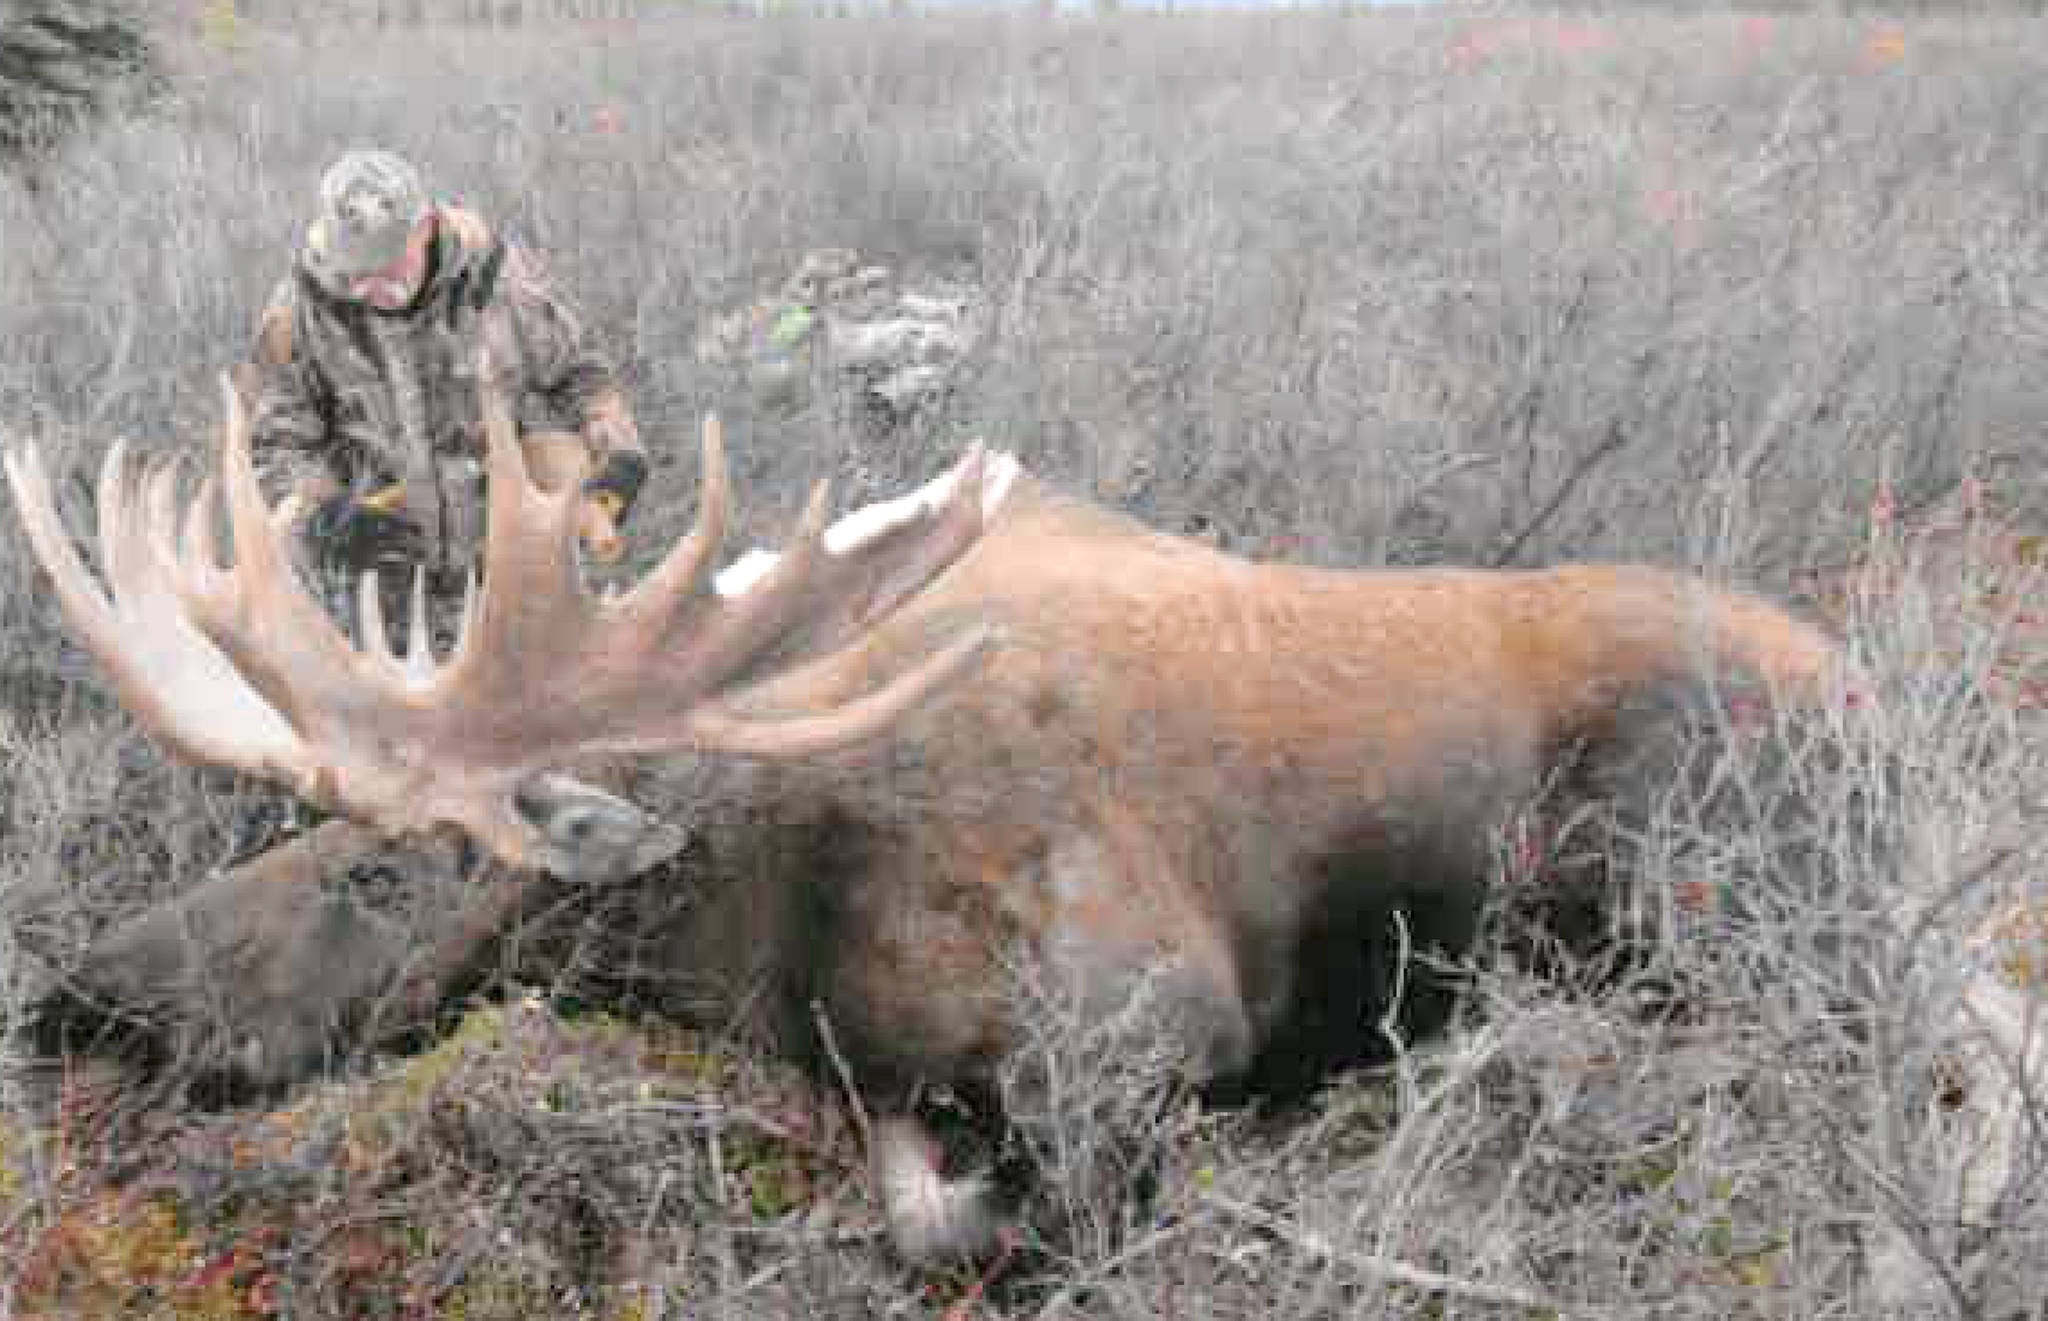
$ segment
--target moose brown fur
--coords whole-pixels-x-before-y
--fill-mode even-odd
[[[894,589],[842,580],[843,596],[791,614],[735,668],[746,686],[728,705],[753,720],[809,719],[855,707],[940,653],[951,668],[853,737],[785,749],[743,739],[725,752],[699,729],[606,779],[617,799],[554,774],[524,773],[513,791],[519,815],[547,836],[555,871],[609,880],[558,862],[587,833],[632,836],[598,871],[652,871],[664,887],[695,890],[641,945],[691,1006],[748,1007],[766,1034],[793,1051],[810,1052],[821,1020],[875,1108],[897,1240],[910,1253],[973,1246],[993,1220],[974,1198],[943,1213],[905,1105],[918,1083],[985,1085],[1024,1036],[1013,973],[1027,963],[1060,978],[1084,1006],[1113,1006],[1143,981],[1166,988],[1169,1012],[1149,1030],[1172,1033],[1196,1080],[1288,1089],[1369,1048],[1398,972],[1397,913],[1416,951],[1462,949],[1477,921],[1498,828],[1536,801],[1575,755],[1616,738],[1628,702],[1658,688],[1740,677],[1796,702],[1822,697],[1842,662],[1829,638],[1762,599],[1646,567],[1582,566],[1520,573],[1447,569],[1352,572],[1252,563],[1147,527],[1018,475],[943,552],[890,550]],[[333,824],[193,891],[175,913],[149,914],[101,946],[84,975],[115,999],[196,1014],[195,965],[227,973],[205,998],[242,1007],[226,1031],[256,1071],[285,1078],[318,1060],[321,1042],[395,987],[424,1007],[517,902],[486,903],[426,938],[388,933],[342,898],[306,899],[321,876],[376,847],[359,827]],[[627,799],[697,842],[678,860],[660,863]],[[512,894],[536,873],[494,830],[470,832],[511,866],[483,866]],[[533,764],[588,770],[591,747],[539,747]],[[37,481],[18,454],[9,462],[18,501],[36,525]],[[544,536],[493,507],[491,539]],[[955,641],[982,629],[993,642],[968,661]],[[484,592],[513,570],[490,560]],[[382,823],[341,792],[334,804]]]

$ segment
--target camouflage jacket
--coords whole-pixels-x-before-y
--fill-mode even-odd
[[[482,441],[474,372],[479,344],[513,385],[521,433],[566,432],[583,439],[594,472],[611,453],[641,451],[637,428],[610,365],[588,341],[577,319],[533,252],[494,235],[477,215],[443,205],[420,293],[408,308],[391,313],[333,295],[301,264],[281,283],[261,316],[254,358],[251,443],[266,492],[274,500],[297,494],[300,504],[340,489],[365,494],[400,485],[406,512],[440,540],[476,500]]]

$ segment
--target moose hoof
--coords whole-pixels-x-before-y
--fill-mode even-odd
[[[903,1258],[915,1264],[951,1257],[978,1257],[998,1248],[1006,1222],[998,1210],[995,1186],[986,1174],[949,1179],[939,1170],[933,1149],[916,1120],[900,1116],[877,1123],[873,1159],[877,1183],[892,1244]]]

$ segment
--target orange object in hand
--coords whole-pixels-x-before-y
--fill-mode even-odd
[[[357,498],[357,502],[360,506],[383,513],[394,513],[402,510],[404,503],[404,488],[402,483],[393,483]]]
[[[532,433],[521,440],[529,475],[544,489],[557,490],[569,482],[581,483],[588,474],[589,454],[580,437],[570,433]],[[586,499],[578,519],[579,538],[586,550],[597,563],[614,564],[624,556],[624,541],[616,523],[621,507],[616,496],[601,492]]]
[[[616,564],[624,554],[624,540],[617,526],[617,519],[622,503],[617,495],[606,492],[586,497],[579,517],[578,530],[582,544],[595,560],[604,564]]]

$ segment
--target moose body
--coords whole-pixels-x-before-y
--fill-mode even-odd
[[[706,823],[731,810],[731,850],[770,854],[735,891],[744,935],[711,916],[702,949],[678,951],[677,970],[717,968],[721,950],[772,950],[786,1007],[796,1019],[816,1000],[868,1076],[952,1079],[1002,1055],[1020,1032],[1005,975],[1021,955],[1061,973],[1086,1000],[1112,1003],[1142,978],[1170,970],[1189,1056],[1209,1078],[1247,1074],[1262,1088],[1307,1081],[1371,1048],[1395,977],[1392,916],[1400,912],[1416,950],[1462,951],[1479,918],[1501,826],[1534,802],[1566,760],[1596,754],[1632,697],[1722,674],[1816,695],[1838,656],[1825,636],[1761,601],[1648,568],[1592,566],[1519,573],[1449,570],[1342,572],[1248,562],[1141,525],[1020,478],[977,547],[839,661],[768,690],[769,700],[804,707],[845,701],[970,619],[992,625],[1001,639],[971,679],[903,718],[879,743],[717,787],[715,773],[664,787],[659,766],[633,795]],[[810,822],[777,857],[763,815]]]
[[[1287,1091],[1371,1050],[1391,1010],[1426,1025],[1450,991],[1403,956],[1462,950],[1475,932],[1500,830],[1626,730],[1629,703],[1661,689],[1742,679],[1793,702],[1818,700],[1841,664],[1831,640],[1761,599],[1646,567],[1582,566],[1519,573],[1446,569],[1348,572],[1252,563],[1143,525],[1020,475],[998,484],[975,466],[901,536],[844,534],[836,597],[782,613],[729,668],[717,719],[659,741],[626,732],[596,753],[643,752],[600,793],[556,772],[590,766],[590,746],[546,746],[500,778],[515,805],[455,803],[444,817],[501,859],[492,884],[515,891],[543,871],[608,881],[634,871],[679,894],[658,923],[634,933],[640,963],[681,1003],[751,1017],[781,1047],[816,1059],[831,1046],[884,1118],[877,1152],[899,1244],[912,1253],[977,1247],[994,1223],[993,1194],[946,1203],[908,1112],[920,1084],[985,1088],[1027,1035],[1015,974],[1027,966],[1055,978],[1085,1010],[1106,1013],[1145,984],[1164,1002],[1145,1030],[1167,1034],[1196,1082]],[[96,949],[83,978],[119,1002],[155,1002],[174,1017],[246,1010],[226,1031],[284,1078],[320,1058],[320,1041],[401,985],[414,1008],[429,1005],[517,903],[483,903],[424,942],[433,957],[363,957],[362,945],[419,938],[300,895],[370,837],[338,822],[194,890],[176,912],[146,915]],[[298,729],[310,729],[244,623],[168,573],[181,607]],[[520,517],[494,504],[484,594],[455,658],[495,641],[491,591],[524,572],[507,543],[569,538],[567,521]],[[373,824],[407,829],[348,766],[324,778],[253,765]],[[159,586],[109,520],[142,516],[102,483],[109,574],[140,598]],[[67,571],[25,464],[9,466],[39,554],[63,590]],[[733,720],[776,731],[876,707],[888,709],[830,738],[726,737]],[[718,583],[718,596],[742,603],[774,590],[779,568],[754,560]],[[675,861],[643,845],[650,816],[698,842]],[[260,528],[246,508],[236,521],[237,558],[261,560]],[[191,738],[135,691],[123,695],[178,747]],[[323,959],[310,929],[344,930],[353,954]],[[68,597],[74,624],[93,641],[106,631]],[[504,444],[492,488],[519,483]],[[971,652],[957,640],[973,629],[991,640]],[[701,554],[687,577],[704,602]],[[636,682],[669,683],[651,662]],[[566,559],[532,579],[556,583]]]

